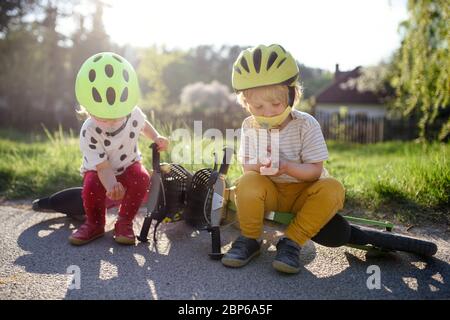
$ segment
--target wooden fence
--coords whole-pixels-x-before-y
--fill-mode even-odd
[[[321,126],[325,139],[362,143],[374,143],[389,140],[410,140],[417,137],[417,130],[413,119],[388,119],[385,117],[369,117],[364,114],[348,114],[316,112],[314,116]]]
[[[317,112],[313,115],[321,126],[325,139],[330,140],[363,143],[373,143],[391,140],[412,140],[418,137],[417,120],[411,119],[391,119],[384,117],[369,117],[364,114],[349,114],[343,115],[339,113],[332,113]],[[224,133],[226,129],[235,129],[240,128],[242,119],[248,115],[216,114],[208,117],[204,116],[192,117],[194,116],[183,117],[183,123],[189,128],[194,128],[194,121],[201,121],[201,128],[203,132],[208,129],[213,128],[218,129]]]

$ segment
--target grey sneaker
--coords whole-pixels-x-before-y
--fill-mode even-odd
[[[253,258],[260,254],[260,242],[254,239],[247,238],[243,236],[239,236],[233,243],[231,249],[225,254],[221,260],[222,264],[229,267],[241,267],[246,265]]]
[[[281,238],[277,244],[277,253],[275,259],[271,265],[278,271],[286,273],[298,273],[300,270],[300,263],[299,254],[301,249],[299,245],[293,241],[287,238]]]

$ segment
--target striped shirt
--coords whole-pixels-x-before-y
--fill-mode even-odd
[[[260,161],[269,156],[268,149],[273,160],[279,158],[298,163],[317,163],[328,159],[328,150],[319,124],[315,118],[307,113],[296,110],[292,110],[291,114],[293,118],[282,130],[272,130],[268,131],[260,128],[252,116],[247,117],[242,124],[240,146],[238,154],[238,159],[242,164],[247,157],[246,164],[255,164]],[[272,181],[279,183],[300,182],[300,180],[286,174],[278,176],[269,176]],[[323,169],[321,177],[327,176],[327,171]]]

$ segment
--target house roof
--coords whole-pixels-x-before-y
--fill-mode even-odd
[[[327,87],[316,95],[316,104],[318,103],[361,104],[383,104],[381,100],[382,97],[373,91],[366,91],[362,92],[357,90],[356,86],[350,86],[346,83],[351,79],[357,79],[361,74],[361,66],[359,66],[353,70],[344,72],[339,70],[338,64],[336,68],[335,78],[332,84]]]

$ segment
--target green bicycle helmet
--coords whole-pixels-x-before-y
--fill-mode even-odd
[[[232,87],[237,91],[258,87],[277,84],[283,84],[291,87],[295,85],[299,77],[299,71],[297,63],[290,53],[285,50],[282,46],[275,44],[268,46],[261,45],[242,51],[236,60],[233,66],[232,77]]]
[[[80,105],[86,108],[89,113],[99,118],[112,119],[123,117],[131,113],[138,101],[140,94],[139,86],[137,76],[135,71],[131,64],[125,59],[119,55],[111,52],[102,52],[94,55],[89,58],[84,62],[79,71],[76,78],[75,91],[76,97]]]

